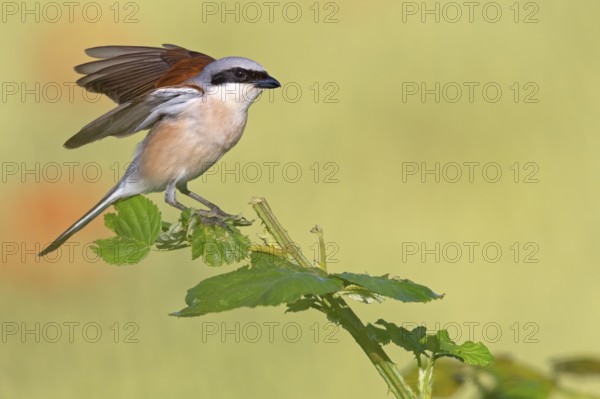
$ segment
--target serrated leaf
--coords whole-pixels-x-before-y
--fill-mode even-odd
[[[209,278],[201,282],[195,287],[189,290],[186,299],[188,307],[173,315],[180,316],[200,316],[208,313],[219,312],[243,307],[272,306],[293,302],[307,295],[320,295],[340,291],[343,287],[342,281],[329,276],[317,268],[302,268],[283,259],[271,256],[257,257],[254,253],[252,267],[244,266],[232,272]]]
[[[156,205],[143,196],[139,195],[115,203],[116,214],[110,213],[105,216],[105,225],[116,233],[116,237],[106,239],[96,240],[92,248],[95,253],[102,257],[106,262],[114,264],[129,264],[138,263],[148,254],[150,247],[160,235],[161,225],[160,213]]]
[[[353,300],[364,303],[369,304],[376,302],[380,303],[385,299],[381,296],[363,287],[356,285],[347,285],[341,294]]]
[[[369,323],[365,327],[369,336],[373,338],[382,345],[388,345],[391,341],[390,333],[386,330]]]
[[[156,247],[161,250],[167,250],[167,251],[179,249],[191,246],[191,245],[188,239],[188,232],[187,219],[189,219],[189,210],[186,210],[181,213],[179,221],[175,223],[162,222],[161,232],[155,243]]]
[[[188,240],[186,231],[182,227],[180,223],[171,224],[163,225],[163,230],[159,236],[155,243],[157,249],[169,251],[174,250],[185,248],[191,246]]]
[[[374,323],[382,326],[386,329],[382,329],[373,325],[369,324],[368,329],[383,345],[391,342],[414,354],[420,365],[420,356],[425,354],[425,347],[422,340],[426,337],[426,328],[422,326],[417,327],[412,330],[405,329],[404,327],[395,325],[384,320],[380,319]]]
[[[227,221],[226,226],[197,224],[193,226],[192,235],[192,259],[202,258],[205,263],[210,266],[219,266],[241,261],[247,256],[251,242],[248,237],[242,234],[238,228],[234,226],[231,222]]]
[[[385,321],[380,319],[375,323],[384,326],[390,335],[391,341],[397,345],[400,346],[408,351],[414,352],[416,356],[424,353],[424,347],[420,341],[425,337],[427,332],[425,326],[419,326],[411,330],[405,328]]]
[[[421,368],[421,362],[420,355],[427,355],[430,351],[435,360],[440,357],[453,357],[467,364],[477,366],[486,366],[494,360],[494,358],[486,347],[481,343],[475,343],[468,341],[460,345],[455,344],[450,338],[447,330],[440,330],[434,335],[427,335],[427,330],[423,325],[410,330],[404,328],[380,319],[376,322],[377,326],[371,324],[367,325],[367,329],[370,335],[383,344],[392,342],[410,352],[413,352]]]
[[[404,280],[393,278],[389,278],[388,275],[380,276],[372,276],[365,274],[357,274],[345,272],[346,273],[332,274],[350,283],[358,285],[376,294],[388,297],[405,302],[428,302],[442,297],[425,286],[417,284],[409,280]]]
[[[187,228],[189,225],[192,215],[195,215],[197,211],[195,209],[191,208],[187,208],[181,212],[179,220],[183,227]]]
[[[121,201],[116,202],[114,206],[118,214],[109,213],[105,217],[105,224],[119,236],[129,238],[138,242],[145,243],[149,245],[153,244],[160,233],[161,227],[161,219],[160,212],[156,205],[148,199],[142,195],[138,195]]]
[[[121,265],[138,263],[149,253],[150,248],[147,244],[138,242],[124,237],[114,237],[107,239],[100,239],[95,241],[91,249],[106,262],[110,264]]]
[[[445,356],[455,357],[467,364],[475,366],[486,366],[492,362],[494,358],[485,345],[479,342],[475,343],[471,341],[467,341],[459,346],[451,340],[447,331],[445,330],[439,330],[435,336],[428,336],[428,349],[433,346],[433,351],[436,357]]]

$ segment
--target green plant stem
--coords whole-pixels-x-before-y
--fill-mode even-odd
[[[433,372],[435,361],[433,357],[428,360],[425,369],[419,368],[419,389],[420,399],[432,399],[433,379]]]
[[[326,246],[325,244],[323,231],[321,227],[317,225],[316,225],[311,229],[311,233],[315,233],[318,237],[319,241],[319,249],[320,257],[319,264],[320,268],[326,272],[327,272],[326,255]]]
[[[270,234],[273,236],[279,245],[284,251],[288,251],[301,266],[310,268],[314,266],[302,253],[298,246],[291,238],[287,232],[275,217],[265,198],[253,197],[250,202],[258,216],[262,220]]]
[[[348,331],[363,350],[388,385],[389,388],[397,398],[410,399],[416,398],[410,387],[406,383],[398,369],[377,341],[367,333],[366,329],[362,322],[355,313],[349,306],[343,298],[330,294],[324,295],[324,299],[329,303],[330,307],[329,315],[338,320],[344,329]],[[326,309],[324,312],[328,313]]]
[[[331,294],[321,296],[326,306],[322,311],[335,320],[339,321],[343,328],[348,331],[363,350],[387,384],[390,390],[398,399],[417,399],[411,388],[406,383],[398,369],[377,341],[369,335],[363,323],[348,305],[343,298]],[[290,253],[299,265],[310,268],[315,267],[302,253],[286,231],[276,218],[265,199],[255,197],[250,202],[258,216],[262,220],[270,234],[274,237],[281,248],[290,249]]]

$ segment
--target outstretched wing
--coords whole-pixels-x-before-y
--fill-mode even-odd
[[[108,136],[124,137],[151,127],[163,117],[177,114],[188,105],[188,101],[202,96],[202,91],[199,87],[186,85],[173,86],[156,89],[145,96],[122,104],[83,127],[78,133],[65,142],[64,146],[69,149],[76,148]]]
[[[127,103],[152,91],[157,88],[182,84],[187,79],[200,73],[205,66],[214,61],[212,57],[205,54],[189,50],[175,45],[163,44],[163,47],[123,46],[103,46],[87,49],[86,53],[92,57],[102,59],[82,64],[75,67],[76,72],[86,75],[78,80],[77,84],[92,92],[105,94],[119,104]]]

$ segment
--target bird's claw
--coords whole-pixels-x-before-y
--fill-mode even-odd
[[[209,210],[198,210],[198,214],[200,218],[200,223],[207,225],[216,225],[225,228],[229,230],[230,228],[226,222],[230,221],[235,226],[248,226],[253,223],[240,215],[235,215],[229,214],[223,211],[220,208],[216,207]]]
[[[209,211],[205,211],[211,213],[224,219],[228,219],[233,218],[236,216],[227,213],[225,212],[217,206],[216,205],[212,207],[211,207]]]
[[[217,213],[213,210],[198,210],[198,214],[201,224],[215,226],[219,226],[225,229],[229,230],[229,226],[226,223],[226,217],[222,214]]]

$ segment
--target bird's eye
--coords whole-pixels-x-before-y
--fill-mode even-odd
[[[245,70],[241,68],[236,68],[234,72],[235,77],[239,80],[244,80],[247,76],[247,74]]]

